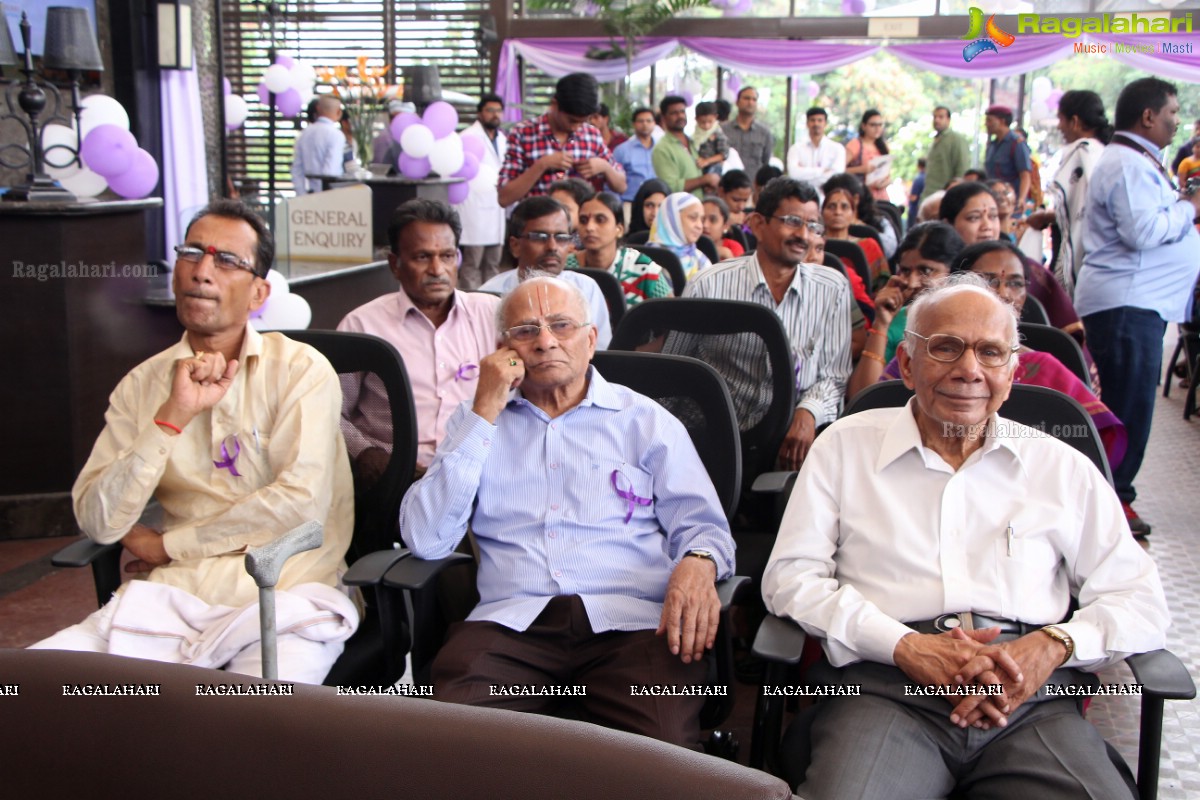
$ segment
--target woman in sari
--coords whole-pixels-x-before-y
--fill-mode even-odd
[[[679,192],[668,195],[652,225],[649,242],[669,249],[677,255],[689,280],[702,270],[711,266],[710,259],[697,249],[696,243],[704,233],[704,209],[700,198],[688,192]]]

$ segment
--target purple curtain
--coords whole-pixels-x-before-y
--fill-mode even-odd
[[[1113,35],[1089,34],[1088,39],[1094,43],[1107,45],[1108,55],[1128,65],[1161,77],[1193,83],[1200,82],[1200,37],[1182,34],[1176,35],[1153,34],[1139,35]],[[1149,46],[1155,50],[1150,53],[1117,52],[1114,47],[1117,43],[1126,46]],[[1182,52],[1172,53],[1162,51],[1164,44],[1180,46]],[[1090,56],[1098,58],[1103,56]]]
[[[886,50],[908,64],[946,76],[968,79],[987,79],[1017,75],[1054,64],[1072,53],[1074,40],[1057,35],[1035,36],[1022,34],[1008,48],[1001,48],[998,53],[984,52],[969,63],[963,60],[963,48],[968,43],[961,40],[940,40],[924,41],[916,44],[890,45]]]
[[[723,67],[758,74],[786,75],[829,71],[869,56],[880,50],[879,45],[862,45],[767,39],[733,39],[714,37],[686,37],[679,40],[680,44],[711,59]]]
[[[161,172],[164,204],[166,261],[172,264],[175,259],[171,247],[183,241],[184,229],[191,216],[209,201],[205,152],[204,127],[196,70],[162,70],[160,82],[163,136]]]

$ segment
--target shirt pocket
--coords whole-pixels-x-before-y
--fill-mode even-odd
[[[998,584],[1002,616],[1008,619],[1033,618],[1045,613],[1045,600],[1058,579],[1060,556],[1051,543],[1032,534],[1028,538],[1013,534],[1010,553],[1009,537],[1005,536],[993,544],[999,579]]]

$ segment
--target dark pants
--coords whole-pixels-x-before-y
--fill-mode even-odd
[[[700,734],[699,717],[704,697],[634,696],[630,686],[652,685],[685,686],[706,684],[706,660],[686,664],[669,652],[665,640],[652,631],[593,633],[582,600],[577,596],[560,596],[553,599],[524,633],[490,622],[463,622],[452,625],[445,644],[433,661],[434,697],[442,701],[545,714],[568,712],[579,719],[695,749]],[[570,697],[494,694],[492,687],[574,686],[586,687],[586,696]]]
[[[1126,306],[1091,314],[1083,318],[1088,345],[1100,377],[1103,403],[1125,424],[1128,435],[1128,448],[1123,460],[1114,471],[1114,481],[1117,494],[1123,502],[1132,503],[1136,496],[1133,481],[1142,463],[1150,432],[1159,376],[1161,372],[1163,340],[1167,323],[1154,311]]]

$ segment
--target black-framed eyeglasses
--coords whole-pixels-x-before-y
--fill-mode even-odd
[[[528,324],[515,326],[505,331],[506,337],[516,342],[530,342],[540,337],[542,329],[548,329],[556,339],[564,340],[573,335],[575,331],[590,324],[585,322],[582,323],[564,319],[565,320],[556,320],[543,325]]]
[[[801,217],[794,215],[776,215],[771,218],[781,221],[785,226],[793,228],[799,228],[804,227],[810,232],[816,235],[823,235],[825,231],[825,227],[822,222],[815,220],[806,220]]]
[[[225,251],[220,251],[211,245],[203,247],[187,245],[177,245],[173,248],[178,259],[192,263],[199,263],[205,255],[212,255],[216,266],[221,269],[229,271],[244,270],[260,277],[251,261],[232,253]]]
[[[947,334],[934,334],[927,337],[912,331],[906,331],[906,335],[912,336],[925,342],[930,359],[944,363],[954,363],[962,356],[966,349],[966,342],[958,336]],[[979,364],[984,367],[995,368],[1005,366],[1011,361],[1012,355],[1019,350],[1019,345],[1010,345],[999,342],[982,340],[975,342],[972,348]]]
[[[564,247],[569,246],[577,247],[579,244],[579,239],[576,234],[566,233],[550,233],[538,231],[530,231],[522,234],[519,238],[525,239],[533,243],[546,245],[552,238],[556,244]]]

